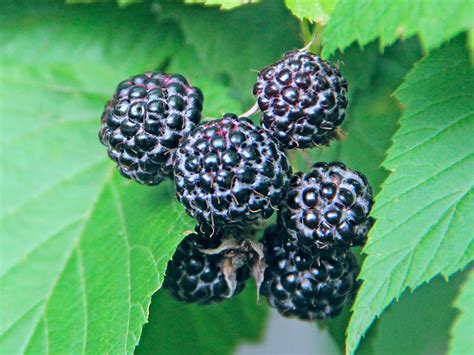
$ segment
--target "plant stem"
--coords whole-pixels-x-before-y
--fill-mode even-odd
[[[323,25],[319,24],[320,23],[311,24],[308,20],[304,19],[303,21],[300,21],[301,35],[302,39],[306,46],[302,49],[320,55],[321,51],[321,43],[322,37]],[[310,32],[310,27],[312,29]]]

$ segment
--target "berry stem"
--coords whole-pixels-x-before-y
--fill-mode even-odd
[[[316,40],[317,39],[317,35],[311,39],[310,42],[307,43],[304,48],[299,49],[300,52],[304,52],[308,51],[313,44]]]
[[[323,26],[318,23],[315,24],[311,33],[309,29],[310,25],[306,19],[302,21],[301,20],[300,24],[303,40],[307,44],[302,48],[298,51],[306,52],[304,51],[310,51],[313,53],[320,55],[321,51],[321,45]]]
[[[308,20],[307,19],[303,19],[303,20],[298,23],[300,23],[301,35],[303,42],[304,43],[308,43],[308,41],[311,41],[312,37],[313,37],[309,29],[310,24]]]
[[[250,109],[243,113],[238,116],[240,117],[249,117],[257,112],[259,109],[257,102],[250,108]]]
[[[202,122],[206,122],[219,120],[219,118],[217,117],[211,117],[203,116],[201,120]]]

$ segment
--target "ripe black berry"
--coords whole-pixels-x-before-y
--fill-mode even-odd
[[[212,230],[239,224],[247,224],[261,218],[269,218],[279,203],[287,184],[289,167],[285,156],[274,141],[248,119],[227,113],[222,119],[202,124],[185,138],[175,155],[175,180],[178,198],[183,204],[188,214],[197,219],[200,224],[209,225]]]
[[[336,128],[343,123],[348,102],[347,95],[347,83],[336,67],[312,53],[300,51],[292,51],[285,54],[283,59],[263,69],[259,74],[252,93],[258,98],[258,105],[262,112],[261,123],[262,127],[281,143],[284,148],[307,148],[317,145],[327,145],[335,133]]]
[[[121,174],[128,178],[143,184],[152,185],[158,184],[166,177],[172,174],[172,153],[177,147],[184,135],[194,129],[200,120],[203,100],[203,96],[200,90],[189,85],[185,78],[180,75],[169,75],[158,72],[148,72],[144,74],[134,76],[119,84],[112,98],[106,105],[101,120],[101,128],[99,134],[100,141],[108,148],[108,154],[116,163]]]
[[[358,287],[356,279],[358,272],[357,262],[351,252],[335,250],[329,253],[310,255],[299,248],[292,237],[286,234],[283,228],[275,225],[268,228],[265,232],[263,241],[264,247],[264,253],[267,265],[261,290],[266,297],[270,305],[278,310],[281,315],[288,317],[294,317],[304,320],[323,320],[337,316],[341,311],[344,305],[352,300]]]
[[[363,174],[349,169],[342,163],[318,163],[313,165],[312,171],[306,174],[298,173],[291,178],[286,196],[279,211],[279,220],[285,227],[290,235],[297,240],[300,245],[310,252],[314,249],[330,249],[334,247],[343,248],[364,244],[368,231],[373,223],[372,218],[368,217],[372,206],[372,194],[370,185]]]
[[[183,302],[206,304],[216,303],[232,297],[242,291],[249,276],[249,270],[244,261],[234,262],[235,250],[225,249],[218,249],[222,242],[221,236],[211,239],[195,233],[186,237],[178,247],[172,259],[168,264],[164,285],[174,297]]]

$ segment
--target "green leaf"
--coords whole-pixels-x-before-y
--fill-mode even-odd
[[[234,96],[245,105],[253,106],[252,89],[257,77],[257,71],[280,58],[284,52],[301,46],[298,23],[281,3],[276,1],[267,1],[255,5],[241,7],[229,12],[224,12],[214,8],[198,6],[187,6],[174,2],[162,4],[159,17],[176,19],[180,25],[185,35],[187,43],[194,47],[201,62],[209,72],[222,78],[231,89]]]
[[[467,272],[458,272],[448,281],[439,276],[435,278],[429,283],[423,285],[413,293],[406,291],[401,295],[400,301],[391,305],[386,311],[383,316],[369,332],[357,352],[358,355],[381,354],[446,354],[449,341],[449,335],[447,331],[455,319],[457,313],[451,306],[463,281],[467,277]]]
[[[464,45],[464,38],[458,38],[448,45],[426,57],[409,73],[404,84],[396,91],[396,97],[407,107],[400,122],[401,126],[393,138],[394,142],[382,166],[392,172],[383,185],[381,193],[377,196],[373,215],[377,220],[364,251],[368,255],[363,265],[360,277],[364,282],[358,294],[348,330],[347,347],[349,353],[353,353],[363,335],[377,316],[408,287],[413,289],[440,273],[446,277],[461,269],[474,258],[474,245],[473,241],[474,221],[473,209],[474,159],[472,132],[474,128],[474,77]]]
[[[163,290],[154,295],[151,308],[149,323],[144,327],[142,339],[136,350],[137,354],[202,354],[232,354],[240,341],[255,342],[262,337],[265,323],[268,313],[264,298],[257,305],[256,291],[250,280],[246,290],[235,298],[219,304],[208,306],[202,306],[190,304],[184,304],[173,299]]]
[[[0,40],[1,55],[0,95],[9,99],[0,101],[2,124],[0,159],[2,165],[0,226],[1,246],[0,285],[2,321],[0,327],[0,353],[131,353],[138,342],[142,327],[146,320],[152,294],[160,287],[167,263],[186,230],[194,227],[174,198],[170,182],[156,188],[149,188],[124,180],[118,173],[97,138],[100,114],[116,83],[134,73],[156,68],[170,56],[183,41],[174,24],[158,25],[146,7],[129,6],[125,11],[109,5],[73,6],[52,3],[45,5],[3,2],[0,12],[3,31]]]
[[[453,355],[458,354],[469,354],[474,348],[474,340],[472,336],[474,332],[474,271],[471,270],[468,278],[463,285],[457,298],[454,303],[454,305],[461,313],[456,320],[451,330],[451,340],[449,348],[449,352]]]
[[[324,25],[328,22],[333,11],[337,4],[338,0],[285,0],[286,6],[291,10],[294,15],[302,20],[306,18],[307,19],[312,22],[316,22],[322,25]]]
[[[223,10],[228,10],[247,4],[252,4],[257,3],[261,0],[185,0],[185,3],[190,4],[203,4],[207,6],[219,6]]]
[[[342,50],[349,46],[352,42],[356,41],[361,45],[365,45],[378,37],[380,41],[381,48],[391,44],[399,38],[407,38],[415,35],[419,36],[425,49],[430,50],[436,48],[449,39],[464,31],[471,31],[471,36],[474,26],[474,2],[470,0],[446,0],[424,1],[398,0],[399,1],[367,0],[354,1],[350,0],[340,0],[337,5],[330,20],[323,33],[323,55],[328,56],[338,49]]]

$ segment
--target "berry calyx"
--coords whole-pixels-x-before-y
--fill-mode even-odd
[[[240,243],[233,239],[224,238],[220,235],[215,238],[209,238],[196,233],[189,235],[181,242],[167,268],[164,286],[178,300],[189,303],[208,304],[220,302],[236,295],[242,291],[250,274],[247,262],[249,257],[245,249],[240,248]]]

